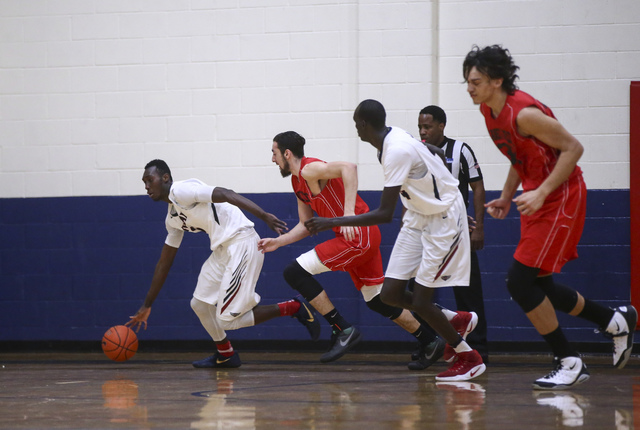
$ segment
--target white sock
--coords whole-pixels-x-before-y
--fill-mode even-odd
[[[455,352],[458,353],[467,352],[472,351],[472,348],[463,340],[459,345],[454,348]]]

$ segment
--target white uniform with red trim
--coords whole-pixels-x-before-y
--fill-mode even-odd
[[[439,156],[432,154],[426,146],[401,129],[393,127],[385,137],[379,157],[385,175],[385,188],[401,186],[400,196],[403,204],[406,209],[401,230],[395,242],[385,276],[394,279],[407,280],[415,276],[418,283],[427,287],[468,286],[470,273],[470,242],[466,210],[464,202],[458,188],[458,182],[449,171]]]
[[[237,206],[227,203],[211,203],[211,196],[214,188],[196,179],[183,180],[172,183],[169,195],[170,202],[165,222],[168,234],[165,242],[168,246],[179,248],[185,231],[195,233],[203,231],[209,235],[212,254],[203,264],[193,296],[200,301],[216,306],[216,316],[223,321],[230,321],[247,312],[259,303],[260,297],[254,290],[265,258],[257,248],[258,235],[254,229],[254,225]]]

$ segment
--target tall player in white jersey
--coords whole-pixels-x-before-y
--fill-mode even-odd
[[[262,220],[273,230],[280,234],[286,230],[286,224],[251,201],[228,189],[210,186],[197,179],[174,182],[168,165],[162,160],[153,160],[147,164],[142,178],[148,195],[154,200],[168,202],[168,211],[165,222],[168,233],[144,303],[127,324],[139,330],[141,325],[146,327],[152,304],[163,286],[183,238],[184,232],[204,232],[209,235],[211,255],[203,264],[191,302],[192,308],[215,343],[218,350],[214,355],[193,363],[194,367],[205,368],[215,367],[228,368],[240,367],[241,363],[224,331],[255,325],[279,316],[293,316],[306,327],[314,340],[318,338],[321,326],[303,300],[297,298],[278,304],[259,306],[260,296],[254,291],[263,263],[264,258],[257,245],[259,238],[252,223],[240,209],[244,209]]]
[[[353,117],[359,137],[376,148],[384,171],[385,183],[379,208],[361,215],[335,218],[312,218],[305,223],[310,232],[314,233],[338,226],[363,226],[391,222],[399,194],[406,209],[401,230],[397,238],[389,261],[381,294],[382,302],[418,313],[454,350],[457,359],[448,370],[437,375],[436,381],[462,381],[472,379],[482,374],[486,368],[479,354],[469,346],[445,315],[433,302],[434,289],[442,287],[467,286],[469,282],[470,260],[469,232],[465,205],[458,188],[458,182],[451,174],[438,154],[439,149],[426,146],[401,129],[385,126],[386,114],[382,104],[374,100],[364,100],[356,109]],[[415,276],[416,281],[413,293],[406,290],[407,281]]]

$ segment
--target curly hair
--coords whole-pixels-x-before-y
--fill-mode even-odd
[[[513,94],[518,88],[514,81],[519,77],[516,73],[519,68],[514,62],[509,50],[499,45],[493,45],[481,48],[475,44],[467,55],[463,63],[463,76],[466,82],[473,66],[481,73],[487,76],[491,79],[503,79],[502,88],[509,94]]]

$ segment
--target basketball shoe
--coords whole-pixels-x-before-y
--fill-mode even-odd
[[[237,352],[235,352],[231,357],[226,357],[217,352],[214,355],[198,361],[195,361],[191,364],[196,368],[237,368],[241,366],[241,361]]]
[[[474,312],[457,311],[456,315],[450,322],[451,324],[462,337],[465,341],[469,333],[474,330],[478,322],[478,315]],[[446,344],[443,355],[444,360],[449,363],[455,360],[456,354],[454,350],[450,345]]]
[[[458,359],[454,362],[448,370],[437,375],[436,378],[437,381],[465,381],[473,379],[483,374],[486,369],[486,365],[482,362],[482,358],[476,350],[470,350],[472,351],[462,352],[457,354]]]
[[[637,324],[638,316],[636,309],[632,306],[623,306],[614,309],[615,313],[608,325],[605,329],[599,329],[595,331],[613,339],[613,366],[619,369],[624,368],[629,358],[632,351],[633,345],[634,332]]]
[[[292,299],[300,303],[300,307],[298,311],[291,316],[296,318],[302,325],[306,327],[310,335],[312,340],[315,341],[319,338],[321,330],[321,325],[317,318],[315,313],[302,297],[303,296],[297,296]]]
[[[361,332],[355,327],[353,326],[339,332],[333,331],[331,338],[331,344],[329,350],[321,356],[320,361],[324,363],[335,361],[341,357],[358,343],[359,343],[362,337]]]
[[[557,390],[566,389],[584,382],[588,380],[590,376],[585,365],[579,357],[570,356],[560,359],[554,358],[555,369],[545,376],[534,381],[533,388],[540,390]]]
[[[442,357],[446,343],[442,338],[436,337],[433,341],[425,345],[419,344],[417,351],[412,354],[412,359],[413,361],[408,364],[408,369],[413,370],[423,370],[427,368],[437,361]]]

